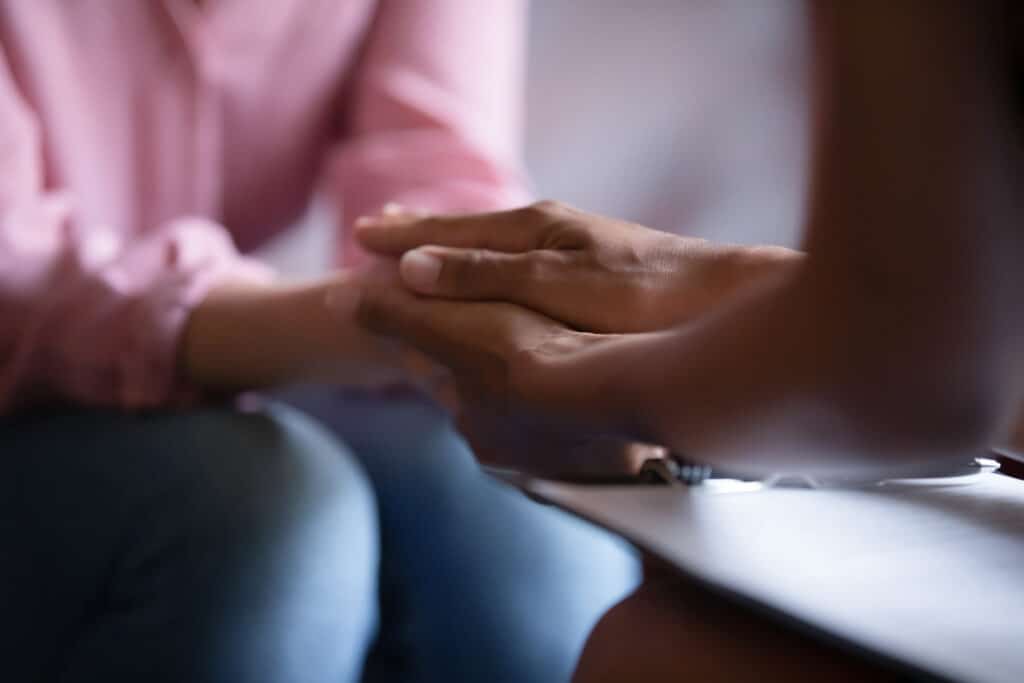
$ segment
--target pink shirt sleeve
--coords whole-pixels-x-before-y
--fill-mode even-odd
[[[462,0],[381,0],[360,64],[348,81],[344,138],[329,159],[328,182],[340,202],[343,259],[348,264],[360,260],[349,228],[356,217],[378,211],[388,201],[415,209],[444,212],[498,209],[523,203],[528,199],[520,156],[526,8],[525,0],[494,0],[490,2],[466,2]]]
[[[182,218],[143,232],[128,226],[102,226],[82,223],[76,216],[73,197],[57,188],[44,188],[39,125],[33,112],[24,102],[5,67],[0,62],[0,414],[39,400],[60,400],[133,409],[152,407],[189,399],[194,392],[180,381],[176,359],[178,342],[189,313],[214,283],[224,277],[265,279],[271,276],[262,266],[239,257],[223,227],[200,218]]]

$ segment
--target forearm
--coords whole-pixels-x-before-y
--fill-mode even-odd
[[[814,443],[812,447],[845,450],[835,439],[836,407],[827,405],[834,360],[828,340],[806,298],[800,295],[799,274],[795,272],[765,282],[729,305],[691,325],[657,332],[599,339],[566,358],[581,390],[575,395],[582,414],[610,424],[624,437],[662,444],[702,462],[746,472],[843,468],[851,463],[822,457],[816,461],[806,457],[811,442],[828,432],[829,444]]]
[[[627,335],[585,348],[572,359],[577,377],[591,385],[579,395],[587,402],[586,413],[617,423],[626,436],[664,445],[697,460],[741,472],[760,474],[790,471],[855,478],[881,471],[896,471],[944,458],[960,459],[985,447],[998,425],[999,411],[991,393],[974,396],[956,373],[935,373],[923,381],[920,367],[892,367],[849,341],[853,339],[805,294],[804,285],[797,280],[774,283],[694,326],[644,335]]]
[[[395,362],[388,347],[361,329],[354,321],[326,308],[325,299],[329,284],[338,287],[335,277],[302,284],[225,284],[212,291],[191,315],[182,343],[180,363],[188,380],[202,389],[213,392],[230,392],[311,380],[330,381],[359,381],[371,373]]]
[[[607,386],[593,394],[617,404],[606,411],[631,414],[643,437],[666,443],[701,460],[757,471],[801,470],[853,475],[871,468],[901,467],[984,448],[1004,423],[1017,386],[1011,368],[1022,330],[1018,307],[1022,245],[1018,224],[1013,152],[1017,149],[996,55],[986,42],[993,17],[984,4],[907,2],[882,11],[870,3],[818,3],[814,6],[817,65],[815,159],[806,258],[798,273],[765,287],[696,327],[610,341],[583,352],[585,366],[604,375]]]

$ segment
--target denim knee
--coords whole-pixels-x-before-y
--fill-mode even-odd
[[[198,476],[189,489],[193,511],[190,543],[205,545],[206,556],[195,554],[196,570],[210,581],[210,599],[220,603],[221,656],[218,679],[237,681],[356,681],[368,646],[376,631],[378,548],[376,510],[369,482],[343,445],[310,419],[288,408],[274,406],[259,414],[193,423],[197,436],[209,446],[208,455],[196,463]]]
[[[23,541],[56,557],[52,567],[37,566],[38,583],[59,587],[62,597],[53,610],[72,609],[76,599],[91,612],[73,620],[86,625],[59,638],[68,643],[58,655],[62,680],[255,681],[356,681],[377,622],[378,536],[375,503],[365,476],[343,445],[308,418],[284,407],[272,406],[251,414],[213,410],[143,417],[92,413],[60,417],[20,430],[15,442],[25,484],[41,490],[26,500],[25,520],[38,520]]]
[[[314,415],[346,440],[371,477],[377,496],[382,528],[382,632],[369,661],[367,680],[519,682],[543,683],[568,680],[587,634],[602,613],[636,585],[640,568],[633,554],[610,535],[551,508],[539,505],[481,473],[465,442],[455,432],[443,412],[415,396],[391,396],[386,400],[368,393],[312,389],[291,392],[285,399]]]
[[[274,406],[251,425],[256,439],[234,444],[235,458],[224,458],[224,448],[218,454],[220,478],[230,495],[215,490],[214,503],[224,515],[215,528],[226,551],[225,561],[234,564],[236,605],[226,613],[235,615],[232,625],[245,656],[239,671],[238,659],[230,660],[229,680],[314,681],[356,680],[362,665],[362,658],[376,632],[377,607],[378,535],[376,511],[372,490],[362,470],[342,444],[307,417],[284,407]]]

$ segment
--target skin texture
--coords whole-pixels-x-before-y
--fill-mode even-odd
[[[182,364],[189,381],[209,392],[230,392],[306,380],[335,381],[355,384],[384,381],[402,376],[406,358],[396,347],[369,333],[341,312],[354,275],[342,272],[323,279],[295,285],[230,283],[215,288],[191,315],[182,344]],[[328,292],[333,292],[334,309],[327,309]]]
[[[545,201],[505,213],[422,217],[392,209],[376,219],[365,219],[356,224],[356,235],[364,247],[384,256],[401,257],[400,271],[406,284],[416,293],[459,300],[504,301],[521,305],[584,331],[625,333],[658,330],[698,318],[760,278],[797,267],[803,254],[777,246],[743,247],[662,233],[639,225],[587,213],[557,202]]]
[[[998,16],[997,3],[920,2],[883,8],[852,3],[816,3],[812,14],[816,53],[813,181],[805,235],[806,258],[738,287],[712,305],[701,302],[689,324],[644,332],[608,333],[618,319],[588,316],[588,298],[614,303],[620,317],[632,315],[630,288],[666,266],[632,264],[627,255],[673,251],[649,248],[647,231],[544,203],[525,212],[475,216],[447,246],[545,254],[521,258],[522,293],[495,301],[502,286],[475,281],[463,304],[452,301],[467,276],[440,277],[442,297],[425,296],[406,256],[401,265],[414,291],[383,287],[366,290],[358,315],[372,329],[400,337],[453,368],[464,402],[491,407],[502,420],[547,428],[553,423],[582,435],[601,434],[657,442],[707,462],[753,473],[796,471],[852,478],[881,476],[983,450],[1004,427],[1019,391],[1016,380],[1022,328],[1019,301],[1024,234],[1019,230],[1019,141],[1015,135],[1002,55],[991,39]],[[583,263],[612,263],[604,269],[605,289],[583,286],[570,269],[553,267],[565,254],[545,239],[545,225],[564,223],[566,214],[601,239],[573,245],[584,252]],[[362,224],[358,235],[365,245],[388,254],[418,245],[407,237],[440,222],[390,217]],[[682,299],[693,291],[676,282],[672,291]]]

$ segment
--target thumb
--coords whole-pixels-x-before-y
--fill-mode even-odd
[[[402,280],[407,287],[420,294],[456,299],[475,300],[498,300],[530,306],[542,275],[540,264],[545,261],[542,252],[508,253],[477,249],[465,249],[429,246],[415,249],[404,254],[400,262],[399,270]]]

